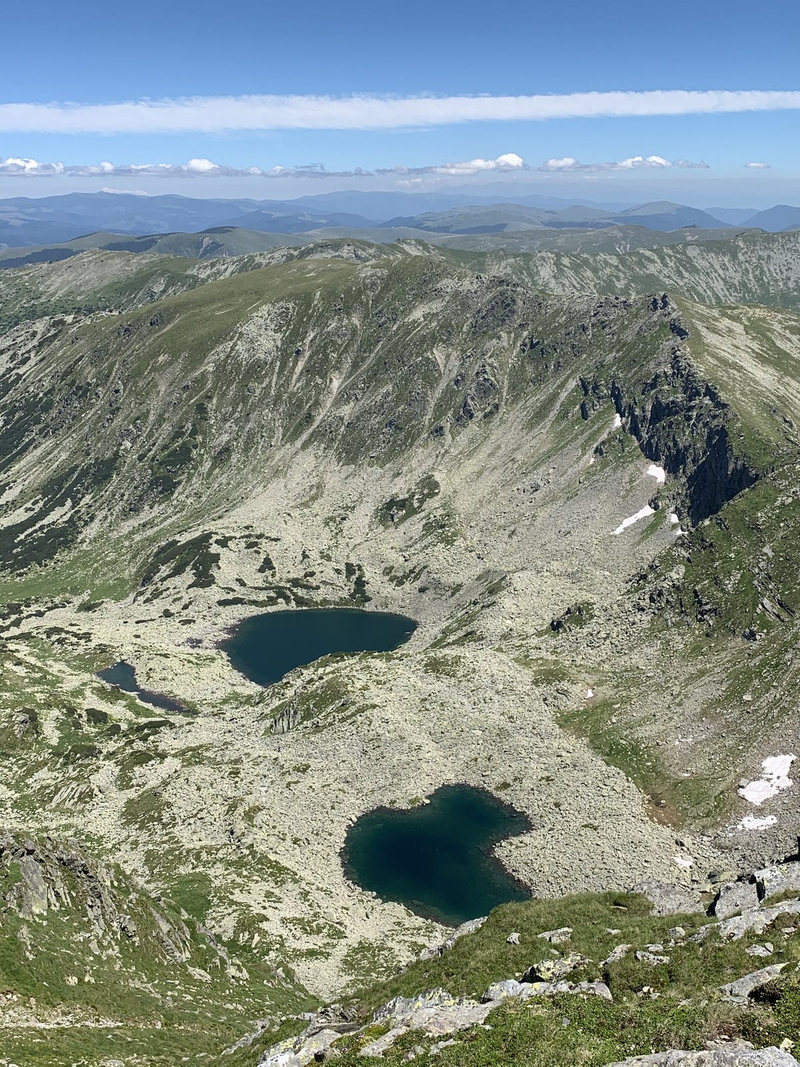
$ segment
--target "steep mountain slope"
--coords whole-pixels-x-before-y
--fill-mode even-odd
[[[287,1016],[313,1002],[292,979],[258,963],[247,950],[231,952],[171,902],[150,896],[114,864],[98,862],[74,843],[2,833],[0,837],[0,893],[3,940],[0,962],[4,993],[0,1014],[3,1032],[2,1056],[47,1067],[85,1057],[124,1055],[151,1063],[173,1063],[186,1052],[220,1049],[240,1036],[242,1018],[270,1011]]]
[[[785,855],[795,846],[797,794],[776,789],[751,824],[753,809],[736,791],[766,757],[791,752],[797,729],[797,538],[800,328],[791,310],[704,306],[645,287],[651,274],[620,256],[624,296],[597,296],[613,277],[604,257],[481,257],[410,244],[388,248],[341,242],[256,256],[200,262],[118,252],[88,252],[64,262],[2,272],[5,329],[0,336],[0,597],[4,604],[1,823],[16,829],[71,836],[180,906],[226,945],[243,945],[262,968],[289,966],[313,993],[333,996],[405,963],[444,931],[397,904],[379,901],[347,880],[339,856],[350,821],[377,805],[407,806],[447,782],[465,782],[495,791],[530,816],[533,829],[498,849],[507,866],[538,895],[626,888],[649,878],[703,887],[711,870]],[[394,654],[327,657],[264,690],[237,673],[219,646],[227,627],[258,610],[344,603],[403,612],[421,623],[410,642]],[[775,304],[794,300],[796,244],[783,237],[710,250],[693,285],[718,297],[770,287]],[[175,696],[187,710],[158,715],[93,674],[118,659],[132,663],[146,687]],[[648,252],[688,286],[697,247]]]
[[[696,1067],[797,1067],[791,1052],[800,1037],[800,986],[797,975],[800,944],[795,925],[800,908],[800,885],[795,884],[777,904],[767,880],[796,880],[798,863],[757,872],[750,880],[720,885],[710,919],[690,896],[654,907],[642,894],[580,895],[560,900],[507,905],[456,931],[445,944],[432,947],[407,969],[363,990],[346,1004],[327,1006],[309,1020],[297,1021],[281,1040],[267,1030],[242,1047],[233,1067],[300,1063],[316,1048],[321,1056],[354,1067],[369,1056],[392,1067],[429,1055],[449,1067],[524,1064],[534,1067],[653,1067],[672,1064]],[[747,904],[741,916],[728,917],[736,899]],[[699,1050],[691,1053],[661,1051],[671,1049]]]
[[[664,289],[702,303],[715,304],[755,303],[800,309],[800,237],[796,234],[768,234],[745,233],[726,240],[674,245],[620,254],[561,255],[544,251],[533,256],[489,259],[495,268],[548,291],[633,294]]]

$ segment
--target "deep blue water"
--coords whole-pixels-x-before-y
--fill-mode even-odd
[[[227,653],[233,666],[251,680],[263,686],[274,684],[290,671],[332,653],[377,652],[392,651],[408,640],[416,628],[414,620],[395,614],[346,608],[317,609],[313,608],[271,612],[249,617],[235,627],[230,638],[220,645]]]
[[[185,707],[178,701],[164,695],[140,688],[136,680],[134,667],[124,661],[120,661],[112,666],[98,671],[98,676],[103,680],[125,691],[133,693],[144,703],[167,711],[186,711]]]
[[[418,914],[454,926],[487,913],[501,903],[529,899],[530,893],[507,872],[492,853],[492,846],[507,837],[518,835],[531,829],[528,817],[485,791],[464,785],[443,786],[432,794],[429,803],[410,809],[379,808],[360,817],[348,831],[342,857],[347,876],[363,888],[374,892],[383,899],[399,902]]]

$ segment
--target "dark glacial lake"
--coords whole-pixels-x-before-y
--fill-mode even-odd
[[[385,900],[397,901],[418,914],[454,926],[483,915],[502,903],[530,899],[530,893],[507,872],[492,852],[492,847],[504,838],[521,834],[532,828],[527,816],[482,790],[463,785],[441,787],[432,794],[428,803],[406,810],[379,808],[360,817],[348,831],[342,858],[349,879]]]
[[[141,688],[137,682],[133,666],[123,661],[121,661],[108,668],[102,669],[96,675],[103,680],[125,691],[136,695],[140,701],[157,708],[170,711],[186,711],[185,707],[178,701],[170,697]]]
[[[231,637],[220,645],[228,655],[234,668],[256,683],[266,687],[280,680],[291,670],[333,653],[378,652],[392,651],[409,639],[417,625],[414,620],[400,615],[355,609],[302,609],[264,613],[245,619],[233,629]]]

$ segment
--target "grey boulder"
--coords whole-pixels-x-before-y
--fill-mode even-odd
[[[618,1061],[606,1067],[800,1067],[796,1059],[789,1053],[774,1047],[757,1050],[735,1045],[730,1047],[696,1052],[675,1050]]]
[[[651,902],[653,915],[658,916],[693,913],[703,910],[698,894],[681,887],[652,880],[648,880],[635,885],[631,891],[643,895]]]
[[[779,975],[788,964],[781,963],[772,965],[751,973],[721,987],[721,991],[725,996],[738,1001],[746,1001],[750,994],[766,985]]]
[[[761,869],[754,873],[760,895],[763,899],[767,900],[783,893],[796,892],[800,895],[800,860]]]
[[[726,882],[721,885],[716,899],[713,905],[713,914],[720,920],[728,918],[738,913],[756,909],[759,905],[758,889],[755,882]]]

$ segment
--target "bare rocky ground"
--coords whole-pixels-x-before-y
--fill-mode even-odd
[[[465,782],[493,790],[532,818],[532,832],[501,844],[497,854],[536,896],[626,887],[647,879],[703,886],[720,859],[709,835],[680,846],[674,829],[655,820],[646,798],[623,771],[604,762],[581,737],[559,725],[561,711],[583,707],[602,696],[616,669],[649,671],[651,652],[636,649],[634,622],[623,611],[599,649],[557,660],[550,621],[577,600],[621,600],[627,577],[676,536],[662,507],[642,538],[640,522],[617,537],[611,531],[655,496],[657,485],[637,447],[623,463],[602,470],[589,462],[597,438],[618,432],[610,406],[582,445],[543,467],[520,456],[509,428],[505,455],[492,446],[454,457],[449,471],[436,470],[442,492],[404,525],[375,529],[375,510],[384,499],[416,482],[412,471],[388,488],[378,477],[336,470],[306,451],[293,458],[288,475],[214,529],[233,541],[222,555],[216,585],[203,591],[173,581],[153,604],[110,601],[90,613],[58,608],[20,628],[34,634],[46,626],[92,635],[86,644],[135,665],[140,685],[176,696],[198,710],[191,718],[169,716],[175,728],[158,734],[159,758],[136,768],[121,789],[117,757],[98,766],[72,801],[53,805],[45,823],[65,832],[88,826],[125,867],[158,886],[148,823],[131,817],[131,798],[155,795],[166,838],[176,849],[176,872],[189,874],[199,861],[216,889],[207,921],[224,937],[265,940],[279,959],[288,955],[302,982],[323,996],[335,995],[355,972],[358,946],[378,946],[381,964],[406,961],[437,934],[433,924],[360,890],[346,879],[339,855],[350,822],[380,804],[402,807],[447,783]],[[243,549],[249,529],[266,531],[277,576],[314,570],[320,598],[335,601],[346,593],[341,562],[354,559],[364,568],[371,608],[401,611],[421,621],[410,643],[394,653],[325,661],[295,671],[283,684],[265,691],[240,676],[217,645],[231,625],[254,610],[249,605],[218,606],[225,589],[258,597],[260,555]],[[119,718],[104,686],[77,672],[61,676],[64,688]],[[275,711],[295,701],[305,720],[286,734],[273,735],[268,728]],[[54,790],[63,802],[69,786],[48,769],[32,779],[33,790]],[[425,534],[425,523],[437,520],[458,531],[451,544]],[[6,791],[5,823],[18,821],[13,787]],[[268,858],[270,871],[247,868],[252,853]],[[383,572],[418,574],[397,588]],[[167,604],[177,611],[171,619],[160,616]]]
[[[537,897],[663,881],[700,892],[722,878],[786,856],[795,849],[798,795],[790,779],[755,807],[736,791],[761,775],[761,761],[798,748],[790,592],[771,573],[785,560],[797,487],[778,487],[760,512],[744,517],[767,569],[747,620],[725,618],[725,597],[753,562],[712,541],[739,521],[727,511],[775,474],[775,450],[793,448],[797,390],[774,395],[797,377],[797,321],[786,311],[760,323],[755,312],[677,309],[665,295],[640,300],[550,299],[519,284],[420,257],[377,264],[356,247],[241,274],[186,295],[187,267],[143,281],[127,267],[117,277],[146,312],[22,322],[0,344],[14,464],[2,494],[5,615],[2,707],[6,757],[0,792],[0,825],[73,836],[203,921],[213,934],[295,974],[326,999],[409,961],[445,931],[394,903],[377,900],[348,881],[339,855],[350,823],[375,805],[407,806],[452,781],[486,787],[530,816],[532,832],[502,843],[497,854]],[[344,604],[401,612],[420,622],[411,642],[393,654],[322,659],[264,691],[234,671],[218,643],[239,619],[273,607]],[[184,701],[188,714],[156,712],[95,679],[95,670],[118,660],[134,664],[140,684]],[[79,257],[60,268],[53,298],[65,299],[82,271]],[[69,461],[74,484],[62,500],[44,477]],[[87,459],[116,464],[107,482],[84,482]],[[57,561],[32,554],[52,532]],[[90,256],[87,284],[96,285],[104,259]]]

